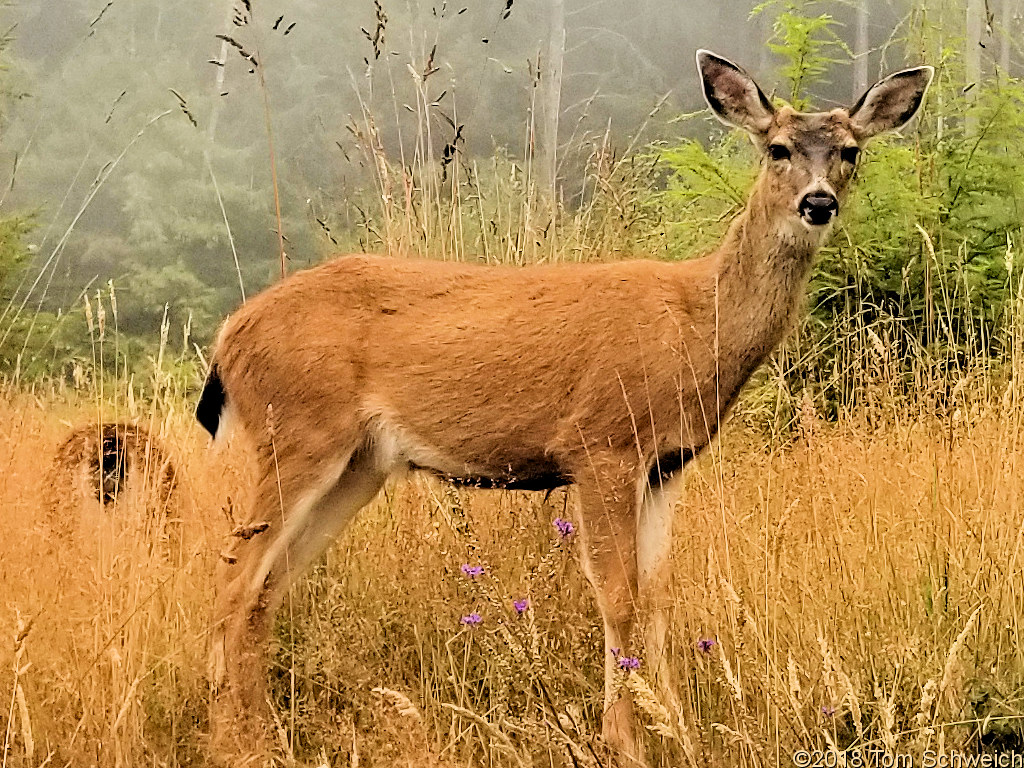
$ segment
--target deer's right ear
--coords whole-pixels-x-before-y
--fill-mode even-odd
[[[758,138],[763,138],[771,125],[775,110],[772,104],[751,77],[741,68],[724,58],[702,48],[696,53],[697,64],[701,77],[703,94],[708,104],[717,117],[727,125],[742,128]]]

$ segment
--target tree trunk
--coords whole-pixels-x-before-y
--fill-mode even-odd
[[[548,54],[542,73],[541,94],[543,120],[540,133],[541,140],[538,155],[539,166],[538,173],[541,194],[548,201],[552,214],[555,210],[558,202],[557,168],[558,156],[558,135],[565,38],[564,0],[551,0]]]
[[[856,10],[856,33],[854,53],[855,54],[853,80],[853,100],[858,99],[866,90],[869,84],[869,53],[870,45],[868,19],[869,15],[867,0],[862,0]]]
[[[758,66],[758,72],[762,78],[774,70],[774,63],[772,51],[765,42],[773,39],[774,31],[772,14],[775,8],[764,6],[758,13],[755,32],[753,38],[749,41],[751,49],[759,51]]]
[[[1001,0],[999,32],[1000,40],[1000,69],[1003,77],[1010,77],[1013,24],[1013,19],[1016,2],[1015,0]]]
[[[967,0],[965,35],[965,47],[964,56],[966,97],[969,104],[973,104],[981,84],[981,58],[983,29],[985,9],[985,0]],[[976,132],[977,124],[976,118],[972,115],[968,115],[964,125],[968,135],[972,135]]]
[[[224,91],[225,72],[229,51],[228,43],[223,39],[221,42],[219,58],[220,66],[215,67],[216,73],[214,95],[207,131],[208,140],[212,144],[214,140],[221,104],[223,100],[220,94]],[[232,36],[232,20],[235,14],[234,0],[226,4],[227,8],[223,35]]]

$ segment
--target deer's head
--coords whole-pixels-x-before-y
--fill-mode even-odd
[[[896,129],[908,122],[919,109],[934,72],[932,67],[925,66],[899,71],[883,79],[868,89],[853,107],[813,113],[800,112],[787,105],[776,108],[754,81],[742,68],[709,51],[699,50],[696,57],[705,97],[714,114],[726,124],[746,130],[764,154],[764,165],[759,182],[762,200],[770,201],[772,215],[780,232],[808,239],[819,239],[828,231],[838,212],[856,168],[861,149],[868,140],[882,132]]]

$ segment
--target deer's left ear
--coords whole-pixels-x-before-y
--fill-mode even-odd
[[[896,129],[907,123],[918,111],[934,74],[934,68],[929,65],[903,70],[892,74],[870,87],[849,111],[854,133],[858,142],[862,142],[880,133]]]

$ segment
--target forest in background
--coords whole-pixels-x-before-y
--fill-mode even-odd
[[[787,1],[725,4],[695,13],[690,4],[653,0],[627,4],[584,0],[498,0],[477,4],[450,2],[233,2],[166,5],[151,0],[24,2],[5,5],[1,167],[8,178],[0,202],[0,360],[8,381],[80,381],[95,374],[95,318],[119,339],[114,358],[98,367],[135,372],[150,368],[162,339],[184,333],[181,375],[197,382],[202,352],[224,314],[278,277],[340,251],[364,250],[494,262],[690,257],[712,247],[743,202],[758,161],[747,140],[713,122],[700,100],[692,52],[707,46],[748,67],[772,96],[805,108],[849,104],[874,79],[908,64],[932,62],[939,72],[923,116],[900,137],[876,143],[863,161],[855,197],[815,272],[807,319],[764,375],[781,385],[764,390],[764,408],[793,415],[795,398],[806,392],[828,413],[863,403],[872,379],[900,402],[926,387],[934,409],[981,370],[987,386],[1003,386],[1018,351],[1011,321],[1018,309],[1017,204],[1024,167],[1021,19],[1018,3]]]

